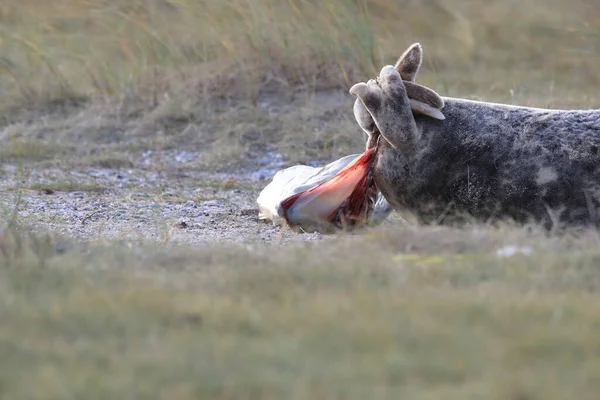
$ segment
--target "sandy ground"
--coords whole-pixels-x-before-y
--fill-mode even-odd
[[[281,228],[259,220],[256,199],[260,191],[270,180],[275,171],[272,167],[240,172],[235,174],[185,173],[185,162],[196,155],[188,152],[175,152],[159,154],[143,152],[134,165],[150,164],[154,157],[170,160],[171,169],[159,174],[139,168],[116,169],[100,168],[85,168],[70,170],[56,168],[32,171],[28,178],[23,178],[17,165],[3,165],[3,178],[0,184],[0,196],[3,212],[7,216],[17,207],[18,220],[26,225],[87,241],[122,239],[172,241],[189,243],[234,242],[270,242],[282,240],[319,240],[322,236],[317,233],[297,235],[285,230],[280,237]],[[268,163],[277,166],[277,156]]]

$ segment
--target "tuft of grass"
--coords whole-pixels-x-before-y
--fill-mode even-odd
[[[120,154],[115,151],[112,153],[99,154],[92,157],[86,157],[79,160],[78,159],[78,163],[82,165],[89,165],[96,166],[101,168],[114,169],[120,169],[131,168],[135,166],[135,165],[127,154]]]
[[[21,230],[4,230],[0,235],[0,311],[3,317],[0,327],[0,379],[3,398],[105,398],[110,397],[191,398],[357,398],[463,399],[468,398],[595,399],[599,389],[600,321],[597,234],[591,232],[572,237],[550,238],[509,228],[496,230],[458,230],[433,228],[377,230],[326,243],[269,247],[156,248],[116,242],[109,246],[68,244],[50,236],[31,235]],[[531,247],[531,253],[499,257],[497,250],[512,245]]]
[[[0,147],[0,163],[15,162],[23,161],[32,162],[50,160],[58,157],[59,158],[69,151],[70,147],[54,141],[34,140],[27,138],[10,138],[2,141],[2,147]]]

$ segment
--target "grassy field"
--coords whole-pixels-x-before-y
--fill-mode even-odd
[[[599,239],[596,233],[556,239],[509,229],[456,231],[440,228],[376,230],[357,237],[341,237],[330,243],[288,245],[284,247],[263,246],[175,247],[82,246],[56,242],[51,237],[31,238],[8,234],[2,238],[0,353],[0,392],[5,399],[105,398],[226,399],[402,398],[419,399],[595,399],[600,388],[600,310]],[[522,246],[522,252],[509,256],[506,246]]]
[[[593,0],[467,0],[288,0],[3,0],[0,4],[0,362],[0,399],[91,399],[122,398],[206,399],[505,399],[510,400],[597,399],[600,388],[600,237],[596,231],[550,236],[532,227],[423,227],[401,224],[396,217],[382,227],[305,242],[302,235],[279,242],[276,230],[245,216],[247,204],[268,181],[246,178],[266,166],[328,161],[364,149],[364,141],[352,116],[351,84],[371,78],[382,65],[392,63],[409,44],[418,41],[424,46],[424,66],[417,80],[444,95],[546,107],[597,108],[600,103],[600,11]],[[217,240],[205,245],[196,239],[213,234]],[[189,211],[185,226],[178,216]]]

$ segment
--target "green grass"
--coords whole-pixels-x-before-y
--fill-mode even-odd
[[[599,254],[596,233],[558,239],[511,230],[463,231],[433,228],[427,229],[379,230],[326,243],[276,247],[154,248],[121,245],[74,247],[59,254],[53,248],[65,249],[64,244],[51,238],[5,232],[0,243],[1,302],[0,351],[3,361],[0,372],[2,398],[141,398],[216,399],[320,398],[503,399],[594,399],[598,395],[600,364]],[[495,250],[514,243],[532,247],[534,254],[500,258]]]

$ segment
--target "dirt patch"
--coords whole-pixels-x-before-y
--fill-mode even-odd
[[[96,105],[64,115],[48,115],[4,127],[0,136],[9,147],[0,170],[0,204],[6,217],[14,212],[22,224],[42,230],[48,230],[85,241],[112,240],[116,239],[184,243],[251,242],[307,241],[322,240],[322,235],[315,233],[294,234],[258,220],[256,198],[277,171],[294,164],[322,165],[342,155],[361,152],[363,137],[357,127],[351,128],[351,99],[338,93],[324,92],[309,97],[301,96],[284,107],[276,93],[262,99],[258,108],[250,112],[247,105],[222,110],[166,135],[158,125],[150,138],[138,132],[148,129],[148,115],[140,114],[134,118],[118,116],[115,107],[103,108]],[[328,135],[336,126],[343,127],[337,135]],[[237,119],[223,122],[237,110]],[[47,152],[48,149],[60,148],[61,152]],[[335,140],[346,144],[337,147]]]
[[[1,203],[6,213],[17,208],[18,221],[39,229],[50,230],[83,240],[122,239],[169,241],[192,243],[204,243],[218,241],[247,242],[276,240],[280,229],[258,220],[256,204],[258,193],[267,182],[270,172],[258,169],[245,175],[199,173],[189,174],[183,170],[158,173],[135,168],[123,169],[91,168],[74,170],[50,169],[34,172],[26,179],[19,178],[19,169],[8,164],[4,169],[4,178],[0,187]],[[304,240],[316,240],[320,238],[319,234],[293,235],[289,232],[284,238],[289,239],[293,237]]]

